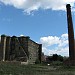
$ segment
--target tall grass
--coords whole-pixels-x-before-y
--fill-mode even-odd
[[[59,66],[50,66],[37,64],[31,65],[21,65],[21,64],[17,62],[18,63],[15,63],[11,62],[13,63],[7,62],[0,62],[0,75],[75,75],[75,67],[71,67]]]

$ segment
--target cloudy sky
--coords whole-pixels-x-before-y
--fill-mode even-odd
[[[44,55],[51,55],[56,53],[60,55],[67,56],[69,55],[68,50],[68,40],[67,29],[67,25],[66,8],[66,4],[70,3],[72,8],[73,24],[75,24],[75,16],[74,18],[75,14],[75,0],[0,0],[0,35],[3,34],[10,35],[10,36],[14,35],[18,36],[22,35],[26,36],[30,36],[31,39],[39,43],[42,43],[43,47],[43,49],[42,47],[44,53],[46,54]],[[75,26],[74,27],[75,29]]]

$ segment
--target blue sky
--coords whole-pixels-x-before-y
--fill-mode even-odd
[[[66,0],[66,2],[63,0],[57,0],[58,4],[60,1],[59,7],[57,4],[55,1],[56,0],[53,0],[53,2],[50,2],[51,1],[49,0],[45,1],[46,0],[41,0],[43,4],[39,6],[38,5],[40,5],[35,2],[33,2],[35,0],[31,0],[32,2],[29,2],[29,0],[12,0],[14,1],[10,0],[0,0],[0,35],[3,34],[9,35],[11,36],[15,35],[18,36],[22,35],[26,36],[30,36],[31,39],[39,43],[42,43],[43,45],[43,52],[47,55],[53,54],[56,53],[64,56],[68,56],[68,48],[67,31],[67,20],[65,8],[66,8],[66,3],[68,3],[68,0]],[[69,0],[69,4],[70,2],[73,8],[74,6],[75,0],[71,1],[72,0]],[[55,3],[57,5],[49,6],[49,1],[51,5],[54,1]],[[74,12],[72,14],[73,18],[73,22],[75,25],[74,19],[75,21],[74,16]],[[32,4],[33,6],[33,3],[35,5],[36,3],[36,6],[33,7],[37,7],[35,8],[33,8]],[[26,3],[24,2],[28,1],[27,4]],[[62,44],[62,41],[64,45],[60,45]],[[47,4],[44,3],[44,1],[46,2]],[[36,0],[37,2],[40,0]],[[26,4],[26,6],[24,6],[25,4]],[[54,43],[53,41],[54,39]],[[75,26],[74,27],[75,29]]]
[[[21,34],[30,36],[30,37],[36,41],[38,41],[38,38],[42,37],[41,36],[56,35],[58,36],[62,34],[63,33],[67,33],[67,29],[66,18],[66,14],[65,12],[53,11],[49,10],[45,11],[41,10],[37,12],[34,12],[34,15],[31,14],[31,15],[24,14],[21,10],[16,10],[15,8],[11,7],[7,6],[9,7],[2,6],[0,16],[1,16],[0,18],[1,22],[0,23],[1,26],[0,29],[1,27],[0,32],[2,34],[13,35],[17,35],[17,36],[21,35]],[[8,11],[10,12],[7,12]]]

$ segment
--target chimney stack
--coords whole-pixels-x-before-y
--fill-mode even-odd
[[[72,19],[71,8],[70,4],[67,4],[66,6],[67,12],[67,16],[68,28],[68,35],[69,47],[69,60],[71,65],[74,65],[75,63],[75,56],[74,43],[74,35],[73,24]]]

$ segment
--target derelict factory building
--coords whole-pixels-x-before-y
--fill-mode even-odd
[[[9,37],[11,36],[1,35],[0,50],[0,61],[20,61],[27,62],[28,60],[28,64],[32,64],[36,62],[38,60],[41,64],[41,56],[42,48],[42,44],[39,44],[31,40],[30,37],[26,36],[17,37],[15,36]]]

